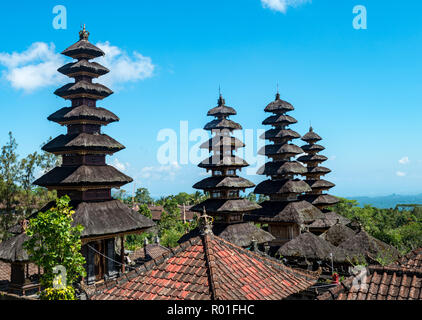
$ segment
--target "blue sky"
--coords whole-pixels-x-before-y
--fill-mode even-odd
[[[165,127],[179,132],[180,121],[188,121],[189,129],[202,128],[210,119],[206,117],[207,110],[216,105],[219,84],[228,105],[237,109],[238,115],[232,119],[254,131],[265,128],[260,124],[266,116],[263,109],[274,97],[277,82],[283,98],[291,102],[297,109],[291,114],[300,122],[291,128],[304,135],[310,124],[324,138],[325,154],[330,159],[325,165],[334,171],[325,178],[337,184],[332,193],[339,196],[380,195],[395,193],[412,194],[422,192],[421,104],[422,98],[421,82],[422,24],[419,19],[422,5],[419,1],[344,0],[340,1],[315,0],[286,7],[285,12],[277,11],[257,0],[239,0],[121,1],[119,6],[110,1],[24,1],[3,3],[0,15],[0,27],[3,31],[0,53],[0,93],[1,109],[0,144],[5,144],[8,130],[13,132],[19,144],[19,154],[25,155],[36,150],[47,138],[65,132],[57,124],[48,122],[46,116],[69,103],[53,95],[53,91],[68,81],[54,72],[55,63],[70,61],[56,54],[77,41],[80,25],[86,22],[91,42],[102,44],[108,51],[113,75],[105,80],[116,93],[98,104],[118,114],[122,120],[102,130],[128,147],[108,160],[134,178],[137,186],[147,186],[154,196],[194,190],[190,187],[205,176],[194,164],[158,163],[157,152],[163,142],[157,141],[157,134]],[[354,18],[353,9],[357,5],[367,6],[368,30],[354,30],[352,22]],[[55,5],[64,5],[67,10],[67,30],[57,30],[52,27]],[[264,177],[244,174],[256,183]],[[38,79],[40,85],[34,88],[32,79]],[[41,54],[31,56],[37,49]]]

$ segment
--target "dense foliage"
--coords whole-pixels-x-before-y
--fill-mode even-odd
[[[385,209],[379,209],[366,204],[363,208],[359,206],[358,202],[354,200],[341,199],[340,203],[333,207],[334,211],[352,220],[360,222],[365,230],[374,237],[396,247],[401,253],[405,253],[417,248],[422,247],[422,208],[416,207],[409,210]]]
[[[49,153],[43,152],[39,154],[36,152],[29,154],[26,158],[20,159],[17,153],[17,143],[10,131],[6,144],[1,147],[0,160],[0,239],[5,239],[8,235],[6,231],[12,224],[38,210],[43,206],[56,198],[56,192],[50,192],[46,189],[38,187],[32,185],[36,174],[49,171],[59,163],[59,158]]]
[[[30,260],[43,269],[41,277],[41,285],[45,288],[41,295],[42,299],[52,300],[59,299],[73,300],[75,298],[72,286],[80,277],[87,275],[84,268],[85,260],[81,253],[81,242],[80,238],[83,227],[79,225],[77,226],[72,226],[74,212],[69,206],[70,198],[66,196],[56,200],[56,206],[45,212],[40,212],[36,217],[29,220],[29,225],[25,231],[29,238],[24,244],[24,248],[27,250]],[[59,266],[65,267],[62,269],[54,270]]]
[[[144,233],[140,235],[132,235],[127,237],[127,247],[133,250],[143,246],[145,238],[151,243],[154,242],[156,236],[160,237],[160,244],[167,247],[174,247],[178,245],[177,241],[185,234],[197,226],[197,220],[195,219],[191,222],[184,223],[181,218],[181,212],[179,205],[186,203],[186,199],[195,199],[195,195],[190,195],[186,193],[181,193],[175,196],[171,196],[164,198],[159,201],[159,204],[163,206],[164,210],[161,216],[161,219],[158,223],[157,228],[153,231]],[[149,218],[152,218],[150,210],[146,204],[141,204],[139,207],[139,213],[144,215]]]

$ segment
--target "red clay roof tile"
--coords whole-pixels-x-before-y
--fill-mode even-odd
[[[128,281],[120,284],[116,282],[112,289],[98,291],[90,298],[94,300],[127,298],[139,300],[160,299],[187,299],[191,300],[210,299],[230,300],[237,299],[249,299],[253,300],[264,299],[282,299],[292,294],[303,290],[315,283],[318,278],[318,274],[288,268],[278,261],[236,246],[218,237],[211,235],[197,237],[181,244],[179,248],[172,249],[166,261],[159,262],[152,260],[148,270],[140,274],[132,270],[133,274],[128,275]]]

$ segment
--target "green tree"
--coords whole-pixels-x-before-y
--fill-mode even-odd
[[[357,201],[340,198],[340,202],[332,207],[332,210],[340,214],[353,221],[359,222],[362,226],[364,230],[374,237],[395,247],[404,254],[411,250],[422,246],[422,210],[419,208],[412,208],[411,210],[381,209],[368,205],[360,208]]]
[[[29,221],[28,227],[25,231],[29,238],[24,244],[24,248],[28,251],[29,259],[42,268],[41,285],[45,288],[40,297],[47,300],[60,299],[71,300],[75,299],[75,292],[72,286],[80,277],[86,275],[84,267],[85,260],[81,253],[81,235],[83,228],[82,226],[72,226],[74,210],[69,206],[70,200],[68,195],[56,200],[56,206],[43,213],[41,212],[34,218]],[[58,266],[63,266],[66,271],[66,287],[58,289],[54,282],[62,278],[54,272],[54,268]]]
[[[150,193],[148,189],[146,188],[138,188],[136,191],[134,199],[136,203],[142,204],[146,204],[146,205],[155,203],[154,202],[154,201],[150,195]]]
[[[20,186],[21,184],[23,197],[21,203],[25,215],[32,213],[34,206],[34,202],[36,199],[36,195],[33,191],[33,184],[35,171],[39,162],[40,162],[40,157],[36,151],[20,161],[19,170],[20,175],[19,176]]]
[[[139,208],[138,212],[143,215],[150,219],[152,219],[152,215],[150,210],[147,204],[141,204],[139,207]]]
[[[52,153],[46,152],[47,151],[42,151],[41,155],[39,155],[38,161],[37,165],[41,168],[44,173],[48,172],[54,168],[61,165],[62,161],[62,160],[61,156],[58,156]],[[41,145],[41,149],[43,147],[52,140],[51,136],[46,142]]]
[[[16,152],[17,148],[17,143],[11,132],[9,132],[9,138],[7,143],[1,148],[0,161],[0,204],[3,204],[4,208],[4,214],[2,218],[2,227],[5,232],[8,229],[13,218],[12,215],[15,211],[16,205],[18,204],[16,198],[19,192],[19,188],[16,182],[19,180],[19,169],[18,156]]]

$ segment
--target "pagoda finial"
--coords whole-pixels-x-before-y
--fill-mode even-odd
[[[277,89],[276,96],[276,100],[280,100],[279,85],[277,82]]]
[[[225,104],[225,100],[222,95],[221,91],[221,87],[219,84],[219,93],[218,106],[223,106]]]
[[[82,29],[79,33],[80,40],[88,40],[90,34],[86,29],[85,23],[82,27]]]
[[[202,236],[203,235],[211,235],[213,234],[212,229],[212,225],[213,219],[212,217],[207,215],[206,210],[204,205],[203,209],[203,213],[199,218],[199,223]]]

